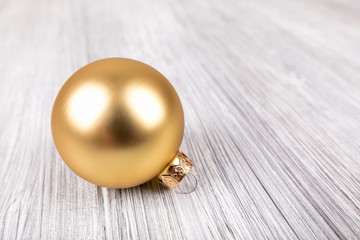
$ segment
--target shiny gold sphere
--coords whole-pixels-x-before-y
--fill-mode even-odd
[[[169,163],[176,154],[181,144],[184,130],[184,116],[182,106],[176,91],[167,79],[155,69],[138,61],[122,58],[110,58],[96,61],[84,66],[72,75],[65,83],[58,94],[53,107],[51,123],[53,138],[59,154],[72,171],[86,180],[100,186],[112,188],[126,188],[136,186],[146,182],[157,176]]]

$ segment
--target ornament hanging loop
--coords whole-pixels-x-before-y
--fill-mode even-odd
[[[197,177],[193,174],[191,172],[187,175],[189,176],[184,180],[182,182],[178,187],[179,191],[183,194],[189,194],[193,192],[194,192],[197,187],[198,183]]]

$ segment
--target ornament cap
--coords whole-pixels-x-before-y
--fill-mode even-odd
[[[182,180],[189,174],[194,164],[192,160],[188,158],[185,154],[179,151],[178,151],[174,157],[164,170],[158,175],[158,180],[164,185],[170,189],[172,189],[179,185]]]

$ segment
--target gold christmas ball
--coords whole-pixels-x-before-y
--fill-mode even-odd
[[[183,137],[184,127],[184,115],[180,100],[175,90],[168,80],[159,72],[150,66],[135,60],[120,58],[110,58],[96,61],[84,66],[72,75],[65,83],[57,95],[53,108],[51,120],[51,125],[54,142],[59,154],[70,169],[85,180],[100,186],[112,188],[126,188],[136,186],[146,182],[157,176],[161,173],[165,174],[170,185],[177,175],[172,178],[171,174],[175,169],[168,169],[173,165],[172,161],[177,160],[177,164],[181,167],[182,155],[178,151]],[[158,178],[161,182],[163,176]],[[188,170],[184,164],[184,170]]]

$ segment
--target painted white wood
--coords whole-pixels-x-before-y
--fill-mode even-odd
[[[280,239],[315,239],[360,238],[360,39],[360,3],[355,0],[294,0],[246,1],[180,0],[131,1],[59,0],[0,0],[0,239]],[[64,82],[74,71],[93,60],[117,56],[137,59],[155,67],[173,83],[182,100],[186,116],[186,132],[181,150],[188,154],[195,162],[194,172],[200,181],[197,190],[189,195],[165,189],[154,181],[132,189],[118,190],[101,188],[86,182],[70,171],[59,157],[53,144],[50,129],[50,114],[55,96]]]

